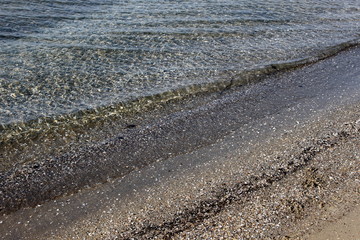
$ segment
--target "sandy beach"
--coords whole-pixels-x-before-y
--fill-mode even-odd
[[[203,100],[189,99],[183,105],[191,106],[164,114],[153,115],[150,122],[144,121],[120,133],[118,137],[97,145],[42,162],[28,163],[1,173],[0,196],[0,239],[359,239],[359,235],[360,169],[360,47],[352,47],[324,60],[294,70],[276,73],[255,84],[233,88],[218,94],[203,96]]]

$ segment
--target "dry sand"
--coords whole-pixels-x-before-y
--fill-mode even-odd
[[[315,240],[348,239],[360,239],[360,206],[356,205],[355,207],[348,212],[345,212],[343,216],[339,219],[336,219],[330,223],[326,224],[317,232],[311,234],[306,238],[309,240]]]

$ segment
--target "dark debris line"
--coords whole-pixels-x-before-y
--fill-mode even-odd
[[[223,188],[219,190],[211,200],[204,200],[199,202],[196,207],[189,209],[184,209],[184,211],[174,216],[172,220],[159,225],[148,224],[144,224],[142,228],[137,230],[133,230],[120,237],[128,240],[133,239],[147,239],[156,237],[160,237],[163,239],[170,239],[174,236],[199,224],[205,220],[215,216],[223,210],[229,205],[235,202],[240,202],[245,195],[267,187],[276,182],[284,178],[288,175],[297,171],[305,167],[316,155],[336,146],[359,134],[360,130],[353,125],[350,130],[339,131],[314,142],[311,146],[306,147],[297,155],[288,160],[285,167],[275,169],[272,174],[264,174],[261,176],[252,176],[247,183],[238,183],[228,188]]]

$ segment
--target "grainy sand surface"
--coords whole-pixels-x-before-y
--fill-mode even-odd
[[[360,207],[358,203],[354,208],[349,211],[344,213],[344,216],[342,216],[338,219],[334,219],[328,223],[323,226],[319,231],[312,234],[307,238],[310,240],[316,240],[339,239],[360,239]]]
[[[135,136],[140,136],[145,145],[122,145],[127,138],[120,138],[108,144],[97,146],[93,156],[86,163],[86,156],[91,156],[91,152],[71,158],[60,158],[54,161],[73,175],[72,182],[90,171],[89,175],[104,181],[84,181],[75,187],[60,181],[62,175],[54,173],[54,182],[47,181],[47,189],[59,191],[57,195],[46,195],[42,187],[42,174],[51,169],[45,164],[31,171],[26,166],[3,175],[1,190],[1,202],[4,214],[0,217],[0,238],[5,239],[356,239],[360,198],[360,61],[360,48],[352,48],[333,57],[309,66],[272,76],[258,84],[222,93],[219,97],[192,109],[166,116],[131,131]],[[107,175],[107,170],[121,165],[110,165],[127,154],[144,161],[131,170],[116,175]],[[69,164],[69,159],[75,162],[82,159],[84,165]],[[75,166],[84,166],[78,172]],[[36,207],[30,207],[31,203],[38,203]],[[98,172],[91,169],[98,166]]]

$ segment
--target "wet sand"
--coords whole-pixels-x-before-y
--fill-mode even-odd
[[[332,228],[330,224],[345,215],[351,217],[359,203],[360,171],[360,48],[352,48],[331,58],[296,70],[272,75],[258,84],[227,91],[194,108],[159,117],[152,122],[123,133],[117,138],[98,146],[90,151],[60,158],[44,163],[35,168],[23,166],[2,175],[1,200],[3,214],[0,218],[0,230],[2,239],[219,239],[312,239]],[[127,168],[120,163],[134,164]],[[50,172],[52,178],[42,176]]]

